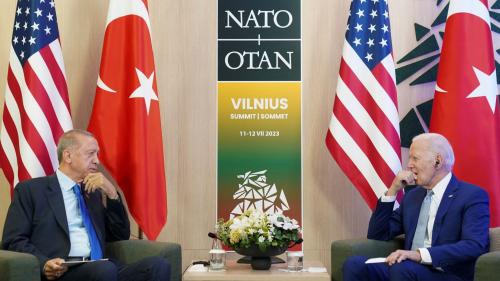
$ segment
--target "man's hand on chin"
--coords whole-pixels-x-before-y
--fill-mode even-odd
[[[421,256],[419,251],[418,251],[396,250],[398,251],[393,252],[388,256],[386,260],[389,266],[390,266],[396,263],[399,263],[405,260],[411,260],[420,263],[421,259]]]
[[[416,183],[415,182],[416,178],[412,171],[408,170],[400,170],[402,171],[398,172],[387,192],[386,195],[389,196],[394,196],[402,189],[407,185],[411,185]]]
[[[85,191],[88,192],[93,192],[99,189],[109,198],[112,199],[116,199],[119,197],[116,189],[110,181],[100,172],[96,172],[94,173],[90,173],[83,179],[83,183],[85,187]]]

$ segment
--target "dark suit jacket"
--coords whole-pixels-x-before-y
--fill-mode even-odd
[[[455,274],[466,280],[473,280],[475,260],[482,254],[489,250],[489,201],[487,193],[482,189],[476,186],[457,180],[453,175],[444,193],[436,215],[432,235],[432,247],[428,248],[432,261],[432,266]],[[401,234],[405,234],[405,249],[410,250],[418,220],[421,205],[426,194],[426,190],[421,187],[417,187],[405,194],[403,201],[397,210],[393,211],[393,203],[387,203],[379,201],[370,221],[368,233],[368,239],[389,240]]]
[[[70,244],[67,218],[61,189],[56,174],[50,176],[37,178],[19,183],[14,190],[14,196],[7,215],[2,240],[4,249],[32,254],[36,256],[40,263],[41,272],[47,260],[58,257],[66,259],[70,250]],[[92,220],[103,251],[106,242],[129,239],[130,233],[130,225],[126,210],[120,200],[107,200],[107,208],[103,206],[100,191],[83,194]]]

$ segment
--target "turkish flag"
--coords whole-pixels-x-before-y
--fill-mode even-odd
[[[461,179],[484,188],[489,193],[491,214],[491,227],[500,226],[500,111],[497,97],[498,93],[487,0],[451,0],[449,8],[439,66],[435,96],[431,118],[430,131],[440,133],[447,137],[453,147],[456,160],[453,172]]]
[[[136,0],[110,0],[107,24],[105,34],[99,75],[93,109],[88,129],[94,134],[100,145],[100,159],[115,179],[123,191],[131,214],[149,239],[155,240],[166,222],[167,211],[166,200],[166,186],[159,104],[151,36],[150,24],[146,1]]]

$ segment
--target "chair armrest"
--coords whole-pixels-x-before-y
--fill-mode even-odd
[[[500,273],[500,251],[495,251],[487,253],[480,256],[477,261],[475,267],[475,272],[474,281],[494,281],[499,279]]]
[[[16,252],[3,250],[0,250],[0,272],[1,280],[6,281],[39,281],[41,277],[39,263],[36,257],[30,254]]]
[[[143,258],[153,256],[159,256],[164,258],[171,264],[171,281],[181,281],[182,277],[182,257],[180,245],[174,243],[164,242],[159,242],[144,240],[125,240],[106,244],[106,252],[108,256],[116,259],[123,263],[128,264],[135,262]]]
[[[357,239],[339,240],[332,242],[331,249],[331,275],[333,281],[343,281],[342,267],[346,259],[351,256],[356,255],[365,256],[369,258],[376,257],[385,257],[392,252],[403,247],[404,240],[399,238],[389,241],[382,241],[366,239]]]

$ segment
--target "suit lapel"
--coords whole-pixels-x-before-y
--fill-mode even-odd
[[[409,241],[409,246],[411,246],[417,225],[420,212],[420,209],[423,201],[427,193],[425,189],[419,186],[417,190],[413,191],[416,193],[415,195],[409,204],[408,209],[408,213],[409,231],[405,232],[407,233],[407,241]]]
[[[57,222],[69,238],[69,232],[67,219],[65,207],[61,189],[57,178],[56,173],[48,177],[49,183],[48,187],[45,192],[50,206],[53,212]]]
[[[436,216],[434,223],[432,237],[432,245],[434,245],[439,235],[441,228],[443,220],[451,204],[456,196],[457,186],[457,178],[453,175],[444,193],[437,211]]]

